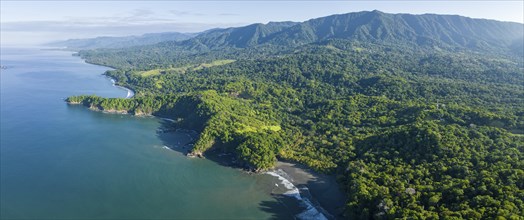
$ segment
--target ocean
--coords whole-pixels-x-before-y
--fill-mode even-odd
[[[159,118],[100,113],[81,106],[68,105],[63,101],[68,95],[93,94],[105,97],[129,97],[127,89],[115,87],[109,78],[101,75],[109,68],[87,64],[78,57],[72,56],[72,52],[45,50],[34,48],[1,48],[0,151],[0,219],[7,219],[192,219],[291,219],[296,215],[295,210],[272,193],[281,181],[275,176],[264,174],[249,174],[240,170],[222,166],[210,160],[186,157],[181,151],[173,150],[181,147],[190,141],[190,135],[182,132],[158,132],[167,122]]]

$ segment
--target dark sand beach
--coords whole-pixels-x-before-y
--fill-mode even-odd
[[[345,195],[341,190],[338,184],[337,184],[335,176],[318,173],[303,165],[295,163],[289,162],[278,161],[274,170],[280,170],[287,174],[285,178],[298,188],[302,197],[310,200],[312,204],[329,218],[334,218],[336,219],[341,218],[342,211],[346,200]]]
[[[274,197],[281,201],[281,205],[285,205],[287,209],[296,214],[296,219],[342,219],[342,213],[346,198],[336,181],[335,176],[316,172],[306,166],[294,162],[284,161],[277,161],[275,168],[265,172],[254,174],[257,175],[269,175],[277,177],[268,189]],[[244,169],[238,165],[234,155],[229,153],[223,153],[216,149],[212,149],[204,154],[205,158],[213,161],[221,165]]]

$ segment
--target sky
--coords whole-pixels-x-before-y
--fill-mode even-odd
[[[476,18],[481,18],[524,23],[524,0],[502,1],[464,1],[458,0],[450,1],[348,1],[199,1],[21,1],[0,0],[0,41],[2,45],[35,45],[47,42],[75,38],[86,38],[100,36],[121,36],[160,32],[197,32],[213,28],[236,27],[256,23],[266,23],[272,21],[302,21],[334,14],[340,14],[361,11],[379,10],[387,13],[436,14],[453,14]]]

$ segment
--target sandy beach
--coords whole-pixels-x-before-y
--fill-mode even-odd
[[[340,219],[346,199],[344,194],[339,187],[334,176],[318,173],[303,165],[289,162],[278,161],[274,170],[281,174],[288,176],[283,176],[297,188],[298,188],[301,197],[310,201],[312,205],[328,219]]]
[[[272,185],[268,186],[271,193],[283,204],[287,204],[286,206],[291,212],[296,213],[295,219],[343,219],[342,214],[346,200],[345,193],[340,189],[335,176],[319,173],[314,171],[306,166],[297,163],[284,161],[277,161],[274,168],[265,172],[255,174],[257,175],[270,175],[276,177]],[[244,169],[236,163],[235,155],[228,153],[224,153],[217,149],[212,149],[204,153],[206,158],[224,166],[227,166]]]
[[[110,77],[108,77],[111,81],[113,86],[127,91],[127,94],[125,98],[132,98],[135,94],[135,92],[133,90],[126,87],[121,86],[116,84],[116,80]]]

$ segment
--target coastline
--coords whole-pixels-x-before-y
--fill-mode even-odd
[[[345,194],[341,191],[337,182],[335,176],[316,172],[304,165],[298,163],[286,161],[277,161],[273,169],[263,172],[251,172],[242,167],[238,164],[234,154],[219,152],[216,148],[204,153],[205,157],[203,155],[198,157],[207,159],[216,162],[217,165],[235,168],[243,172],[250,173],[254,175],[269,175],[275,177],[273,181],[268,187],[272,188],[270,194],[295,214],[296,219],[343,219],[343,210],[346,200]],[[171,150],[178,151],[191,158],[196,157],[190,154],[193,142],[199,137],[196,131],[183,129],[174,129],[167,127],[166,128],[157,130],[157,133],[182,132],[189,136],[190,141],[182,147],[178,148],[165,147]],[[133,114],[126,111],[106,110],[102,110],[90,107],[89,109],[95,111],[112,114],[130,114],[134,116],[151,116],[170,124],[176,121],[162,116],[149,114],[147,115],[140,114],[140,115]],[[71,104],[81,104],[79,103],[68,103]]]
[[[78,55],[78,50],[76,49],[64,47],[58,47],[60,48],[54,47],[44,47],[39,49],[43,50],[62,51],[71,52],[71,56],[75,56],[80,58],[84,63],[92,65],[104,67],[109,68],[109,70],[113,70],[118,69],[115,67],[97,64],[95,63],[89,62],[85,59]],[[119,88],[123,89],[127,91],[127,94],[125,98],[132,98],[136,93],[135,91],[129,88],[122,86],[116,84],[116,80],[113,78],[108,76],[104,73],[101,75],[103,75],[110,79],[112,83],[113,86]]]
[[[340,188],[335,176],[316,172],[307,166],[295,162],[287,161],[277,161],[274,168],[263,172],[252,172],[245,169],[237,163],[234,154],[222,152],[216,149],[212,149],[204,153],[206,159],[213,161],[219,165],[230,167],[255,175],[268,175],[275,178],[270,187],[272,195],[294,213],[296,219],[343,219],[343,211],[346,201],[345,195]]]
[[[274,183],[277,189],[271,192],[277,199],[286,201],[294,206],[289,208],[297,212],[296,219],[342,219],[343,209],[346,201],[345,194],[341,191],[337,182],[335,176],[318,173],[306,166],[298,163],[285,161],[277,161],[274,169],[264,172],[257,173],[257,174],[270,175],[277,178]],[[212,151],[204,153],[211,155],[209,159],[219,163],[218,165],[238,168],[235,159],[230,156],[223,157],[216,152]],[[125,98],[131,98],[135,95],[135,91],[129,88],[117,85],[115,79],[104,74],[102,74],[111,80],[113,86],[119,88],[127,90],[127,94]],[[168,122],[173,123],[173,119],[157,116],[151,114],[145,115],[138,115],[134,114],[134,116],[151,116]],[[130,114],[125,111],[103,110],[102,113]],[[80,57],[86,64],[96,65],[114,69],[114,67],[91,63]],[[197,137],[193,137],[188,134],[191,140],[190,143],[195,141]],[[183,150],[189,152],[188,146],[184,146]],[[101,111],[98,109],[88,108],[95,111]],[[242,168],[242,171],[249,172]],[[77,103],[68,103],[72,105]]]
[[[284,193],[284,195],[294,197],[301,201],[302,205],[305,209],[296,217],[299,219],[338,219],[342,218],[343,210],[346,200],[345,195],[341,190],[336,180],[335,176],[316,172],[304,165],[298,163],[285,161],[277,161],[275,168],[265,173],[276,177],[290,190]]]
[[[302,198],[308,202],[328,219],[337,219],[342,218],[343,210],[346,200],[345,196],[336,180],[336,176],[319,173],[304,165],[298,163],[285,161],[277,161],[275,168],[271,171],[283,176],[288,181],[294,185],[298,190]],[[315,211],[308,208],[309,214],[314,215]],[[306,215],[304,219],[308,219]]]
[[[127,91],[127,94],[125,98],[131,98],[135,95],[135,91],[129,88],[122,86],[116,84],[116,80],[115,79],[110,77],[106,75],[106,77],[110,79],[112,83],[113,86],[118,88],[123,89]]]

